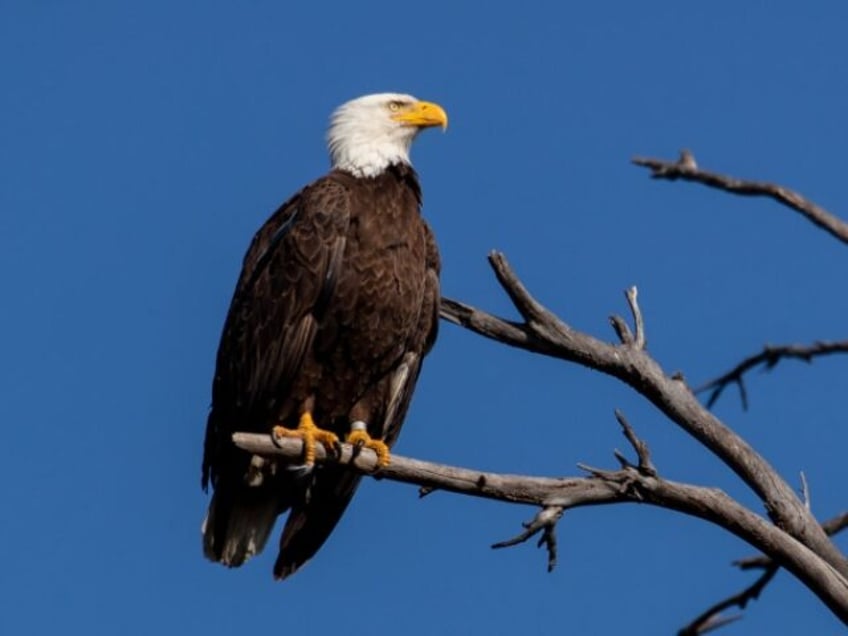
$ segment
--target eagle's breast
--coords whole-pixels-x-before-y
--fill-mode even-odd
[[[418,325],[423,303],[427,273],[427,245],[423,219],[420,214],[417,190],[409,185],[402,174],[390,170],[374,178],[358,179],[348,185],[350,218],[341,270],[327,314],[322,319],[315,341],[316,361],[323,368],[316,397],[319,407],[322,399],[347,408],[377,379],[384,376],[402,357]]]

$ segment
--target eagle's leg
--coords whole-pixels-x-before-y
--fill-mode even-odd
[[[365,422],[358,420],[351,423],[351,429],[346,438],[346,442],[353,444],[359,447],[369,448],[376,453],[378,460],[378,467],[382,468],[389,465],[390,461],[390,452],[388,446],[382,441],[371,437],[367,431],[367,426]]]
[[[339,445],[339,437],[330,431],[319,428],[314,422],[310,412],[306,411],[301,415],[297,429],[289,429],[282,426],[275,426],[272,430],[272,435],[278,437],[293,437],[302,439],[304,447],[304,463],[309,466],[315,463],[317,443],[322,443],[329,452]]]

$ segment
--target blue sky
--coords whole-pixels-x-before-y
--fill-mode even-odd
[[[512,535],[534,510],[437,493],[420,502],[411,486],[367,481],[327,545],[303,571],[282,585],[271,580],[272,550],[233,572],[202,559],[199,529],[208,499],[199,488],[201,445],[216,344],[242,255],[253,232],[279,203],[328,167],[323,139],[327,116],[338,103],[368,92],[398,90],[440,102],[452,117],[448,134],[423,134],[412,153],[425,190],[425,211],[440,238],[444,294],[512,315],[484,260],[490,248],[502,249],[533,292],[575,327],[612,339],[606,316],[626,310],[622,289],[638,284],[652,352],[664,367],[700,384],[764,344],[845,337],[845,248],[792,213],[766,201],[737,199],[687,184],[655,183],[628,162],[634,153],[672,157],[685,145],[706,168],[789,184],[844,217],[848,204],[844,176],[848,5],[834,0],[800,8],[796,2],[631,3],[529,3],[498,7],[469,3],[401,3],[161,2],[0,2],[0,278],[2,282],[0,398],[6,435],[1,447],[0,632],[109,634],[275,632],[325,634],[386,629],[412,635],[442,633],[672,633],[708,605],[752,580],[727,565],[751,549],[717,528],[671,513],[634,505],[569,512],[560,525],[560,567],[547,575],[544,554],[528,545],[493,553],[487,545]],[[731,474],[639,397],[600,374],[498,346],[446,324],[423,374],[397,453],[497,471],[546,475],[577,474],[576,462],[613,466],[612,449],[625,447],[611,413],[620,407],[651,446],[658,469],[670,478],[724,488],[744,502],[757,505]],[[815,513],[825,519],[843,510],[846,361],[834,358],[751,376],[751,410],[745,414],[731,391],[715,411],[754,444],[794,484],[805,470]],[[740,622],[723,633],[839,633],[842,629],[813,596],[783,572]]]

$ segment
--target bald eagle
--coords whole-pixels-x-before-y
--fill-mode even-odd
[[[412,142],[423,128],[447,125],[447,115],[439,105],[401,94],[375,94],[355,99],[339,107],[332,116],[327,136],[332,170],[290,198],[261,227],[248,248],[220,339],[205,439],[202,478],[204,490],[211,482],[214,492],[203,527],[203,549],[208,559],[236,567],[263,549],[278,515],[289,511],[273,573],[279,580],[291,575],[318,551],[341,517],[358,484],[360,477],[335,465],[314,466],[316,443],[332,448],[341,439],[376,450],[381,466],[389,463],[389,449],[398,437],[425,356],[433,345],[437,334],[440,259],[433,234],[421,215],[421,188],[409,157]],[[294,467],[235,448],[231,436],[237,430],[303,438],[304,465]]]

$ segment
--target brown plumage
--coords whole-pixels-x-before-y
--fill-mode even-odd
[[[213,484],[214,494],[204,526],[204,553],[211,559],[235,567],[262,549],[278,515],[290,509],[273,573],[280,579],[292,574],[319,549],[347,507],[360,477],[333,465],[295,469],[273,460],[254,457],[232,445],[231,434],[237,431],[268,433],[277,424],[294,430],[302,413],[309,410],[317,425],[344,438],[354,421],[366,422],[369,435],[392,445],[398,436],[425,355],[433,345],[437,330],[439,295],[439,256],[431,230],[420,215],[421,193],[416,173],[408,162],[389,158],[386,166],[366,166],[374,175],[357,174],[362,166],[333,160],[338,167],[285,202],[257,232],[246,254],[219,345],[204,451],[203,485]],[[371,96],[409,100],[410,105],[426,104],[404,96]],[[407,143],[426,124],[418,123]]]

